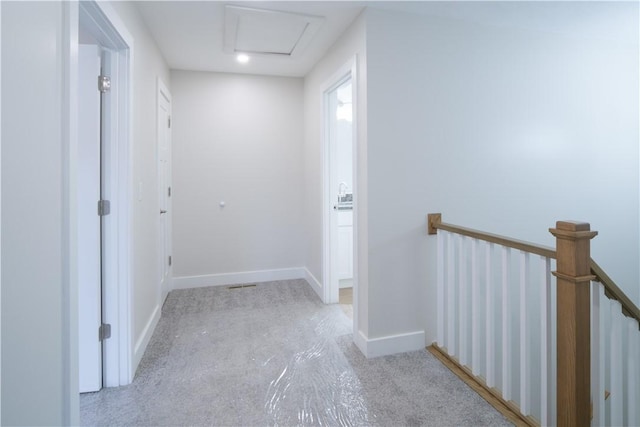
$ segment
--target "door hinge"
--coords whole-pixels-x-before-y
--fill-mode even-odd
[[[101,216],[105,216],[110,214],[110,201],[108,200],[99,200],[98,203],[98,215]]]
[[[171,266],[172,264],[172,256],[169,256],[168,259],[168,265]]]
[[[171,128],[171,118],[172,117],[168,116],[168,128]]]
[[[99,76],[98,77],[98,88],[101,93],[105,93],[110,91],[111,86],[110,77],[101,75]]]
[[[168,187],[168,197],[171,197],[171,187]]]
[[[111,326],[112,325],[104,323],[100,325],[99,330],[99,341],[103,341],[111,337]]]

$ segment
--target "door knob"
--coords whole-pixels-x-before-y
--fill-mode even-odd
[[[160,214],[164,214],[168,212],[165,210],[160,210]]]

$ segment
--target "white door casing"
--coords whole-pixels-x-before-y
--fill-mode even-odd
[[[78,289],[79,349],[79,392],[92,392],[102,388],[102,347],[98,334],[101,321],[101,273],[100,260],[101,254],[100,219],[98,215],[97,204],[100,197],[100,95],[97,84],[97,77],[100,73],[100,48],[95,45],[80,45],[78,51],[78,119],[79,123],[78,134],[78,190],[77,213],[78,229]]]
[[[330,262],[329,275],[325,278],[325,282],[328,288],[329,299],[328,303],[335,303],[339,302],[339,260],[340,256],[338,244],[339,240],[338,219],[337,202],[339,181],[337,180],[336,168],[338,158],[336,149],[337,127],[336,115],[337,105],[337,88],[342,85],[349,76],[345,76],[327,95],[327,105],[326,116],[328,121],[327,126],[328,145],[329,153],[328,159],[329,163],[329,177],[328,181],[329,189],[329,195],[331,202],[328,207],[330,220],[330,229],[329,233],[330,241],[330,253],[329,258]]]
[[[157,131],[158,189],[159,211],[159,279],[160,301],[164,301],[171,288],[171,268],[172,264],[171,253],[171,222],[172,218],[171,193],[171,95],[162,81],[158,77],[157,106]]]
[[[353,58],[337,69],[334,73],[321,87],[321,121],[321,139],[323,143],[323,216],[323,278],[322,282],[324,303],[339,302],[339,283],[337,279],[331,279],[331,262],[333,247],[332,239],[336,239],[331,232],[332,228],[337,228],[335,222],[337,215],[333,215],[333,197],[330,185],[331,178],[330,167],[331,155],[328,141],[330,131],[327,118],[329,113],[329,95],[331,91],[339,87],[341,83],[350,78],[351,82],[352,118],[352,156],[353,192],[352,228],[353,276],[353,337],[354,341],[362,351],[362,333],[360,329],[359,313],[360,309],[359,269],[357,260],[359,255],[358,238],[359,187],[358,178],[358,101],[358,57],[354,56]]]
[[[133,38],[109,2],[78,1],[78,16],[69,20],[69,25],[77,29],[79,25],[89,32],[101,47],[104,55],[102,66],[111,78],[110,102],[103,104],[103,116],[108,119],[103,124],[103,133],[107,138],[103,148],[103,191],[111,203],[111,212],[103,221],[103,322],[111,324],[111,338],[103,341],[103,386],[109,387],[129,384],[133,379],[135,368],[133,361],[131,294],[131,278],[132,272],[130,254],[132,243],[131,233],[132,213],[131,148],[132,132],[131,122],[132,104],[132,86],[134,47]],[[70,194],[79,184],[74,171],[80,166],[72,154],[70,166]],[[70,114],[71,129],[79,127],[79,119]],[[69,229],[78,229],[77,220],[71,219]],[[70,63],[74,61],[74,45],[70,49]],[[71,97],[72,104],[75,99]]]
[[[352,60],[340,67],[322,87],[322,128],[323,154],[323,275],[322,285],[323,289],[323,301],[327,304],[339,302],[339,276],[338,269],[339,251],[338,242],[339,238],[338,219],[338,211],[333,208],[337,201],[339,183],[336,177],[335,168],[337,161],[337,150],[331,146],[333,137],[337,130],[337,121],[329,119],[336,116],[337,102],[336,90],[346,82],[351,80],[353,109],[352,152],[356,154],[356,86],[356,57]],[[353,223],[351,241],[353,243],[358,242],[355,237],[357,226],[356,216],[357,208],[357,186],[356,179],[357,171],[356,156],[353,155],[352,165],[353,183]],[[357,268],[353,268],[353,276],[354,298],[353,306],[354,312],[354,335],[357,330],[358,294],[357,283]],[[358,250],[357,245],[352,243],[352,261],[357,259],[356,255]]]

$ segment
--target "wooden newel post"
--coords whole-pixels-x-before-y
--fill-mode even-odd
[[[556,237],[557,263],[557,271],[553,272],[557,279],[557,426],[590,426],[590,283],[595,277],[591,275],[590,240],[598,234],[591,230],[588,223],[557,221],[556,228],[548,230]]]

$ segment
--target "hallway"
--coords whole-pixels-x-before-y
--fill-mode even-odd
[[[420,351],[366,360],[355,346],[351,337],[351,322],[338,305],[324,305],[303,279],[259,284],[237,288],[213,287],[171,291],[163,308],[162,317],[131,385],[81,396],[81,425],[232,425],[236,426],[275,425],[510,425],[506,420],[427,352]]]

